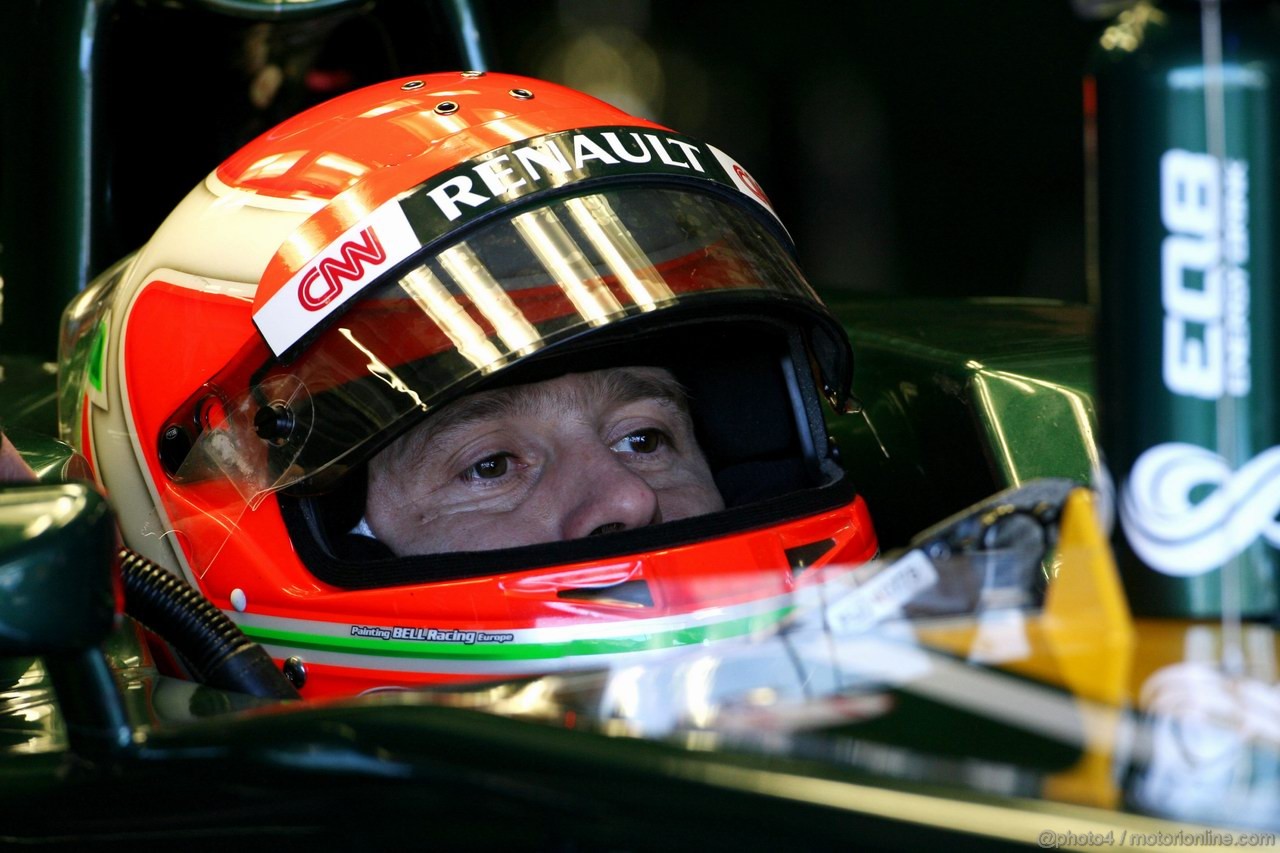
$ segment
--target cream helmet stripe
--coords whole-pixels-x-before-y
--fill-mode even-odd
[[[129,547],[147,558],[184,575],[193,585],[198,581],[180,546],[170,540],[175,528],[165,510],[147,464],[133,416],[132,390],[127,384],[124,360],[128,347],[129,318],[142,293],[157,280],[206,293],[214,291],[251,303],[263,268],[282,240],[324,203],[316,199],[281,199],[226,185],[212,173],[170,214],[170,221],[198,216],[202,227],[201,243],[196,247],[183,245],[186,273],[169,268],[175,246],[165,240],[166,225],[162,225],[150,242],[135,256],[120,285],[138,282],[124,309],[111,311],[116,354],[106,362],[106,387],[117,387],[122,405],[94,412],[93,434],[95,441],[127,435],[135,464],[113,464],[95,452],[95,475],[117,502],[132,501],[145,490],[150,496],[149,518],[136,529],[127,531]],[[250,210],[256,213],[247,231],[241,219],[230,214]],[[245,247],[243,252],[229,253],[220,248],[231,242]]]

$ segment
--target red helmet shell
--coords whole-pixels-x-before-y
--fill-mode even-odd
[[[255,309],[267,301],[288,278],[363,217],[397,195],[460,162],[508,144],[544,134],[596,126],[625,125],[666,130],[662,126],[629,115],[597,99],[558,85],[505,74],[471,72],[462,74],[437,74],[391,81],[344,95],[293,118],[252,142],[217,169],[216,176],[227,185],[282,198],[307,197],[332,201],[287,242],[265,271],[255,301]]]

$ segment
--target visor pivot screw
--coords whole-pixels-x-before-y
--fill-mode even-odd
[[[465,78],[477,78],[485,76],[486,72],[479,70],[469,70],[461,72],[461,76]]]
[[[306,668],[302,659],[296,656],[291,656],[283,663],[282,667],[283,673],[296,689],[302,689],[306,683],[307,677]]]
[[[434,107],[434,112],[439,115],[450,115],[456,113],[460,107],[456,102],[450,101],[442,101]]]
[[[276,446],[280,446],[284,444],[292,433],[296,422],[293,414],[286,404],[279,400],[259,409],[255,415],[254,420],[255,431],[260,438]]]
[[[158,450],[158,455],[164,469],[172,476],[176,474],[192,447],[192,442],[190,437],[182,427],[176,424],[171,424],[164,429],[160,438]]]
[[[425,85],[424,81],[420,80],[410,80],[401,85],[401,89],[405,91],[413,91],[424,87]]]
[[[526,89],[520,88],[514,88],[509,90],[509,94],[514,98],[522,100],[532,99],[534,96],[532,92]]]

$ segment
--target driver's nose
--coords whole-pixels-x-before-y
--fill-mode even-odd
[[[645,480],[629,467],[609,448],[597,445],[574,457],[575,461],[566,465],[559,484],[565,491],[563,495],[562,539],[567,540],[637,528],[661,522],[661,515],[657,494]]]

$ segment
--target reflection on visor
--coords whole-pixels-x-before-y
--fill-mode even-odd
[[[557,217],[545,208],[514,216],[513,221],[518,231],[541,262],[553,275],[580,315],[594,326],[604,325],[610,317],[622,313],[622,306],[607,288]]]
[[[467,296],[478,311],[489,321],[508,350],[520,354],[532,351],[539,342],[539,335],[504,291],[501,284],[492,277],[482,262],[465,242],[440,253],[438,261]],[[498,360],[498,356],[490,361],[476,364],[478,368],[484,369]],[[430,275],[423,266],[422,271]]]
[[[532,354],[586,331],[666,308],[705,305],[708,313],[719,313],[726,299],[789,302],[813,314],[817,300],[774,233],[748,213],[715,197],[682,191],[634,187],[552,201],[502,220],[485,223],[406,273],[371,285],[290,365],[269,361],[250,378],[243,364],[208,383],[229,410],[225,424],[202,430],[175,480],[195,483],[219,471],[250,506],[267,493],[308,481],[318,487],[340,475],[428,411],[466,392],[477,380]],[[171,423],[199,421],[180,412]],[[774,314],[772,305],[755,313]],[[276,415],[261,414],[274,404]]]
[[[500,352],[489,340],[480,327],[468,314],[460,302],[451,295],[445,285],[425,266],[412,271],[401,280],[400,284],[432,321],[442,329],[462,355],[479,369],[500,360]],[[510,347],[510,338],[504,338]]]
[[[647,259],[643,251],[631,236],[606,199],[600,196],[588,196],[566,200],[565,204],[575,222],[606,263],[610,271],[623,285],[627,293],[642,310],[652,310],[661,302],[674,298],[674,293]]]

